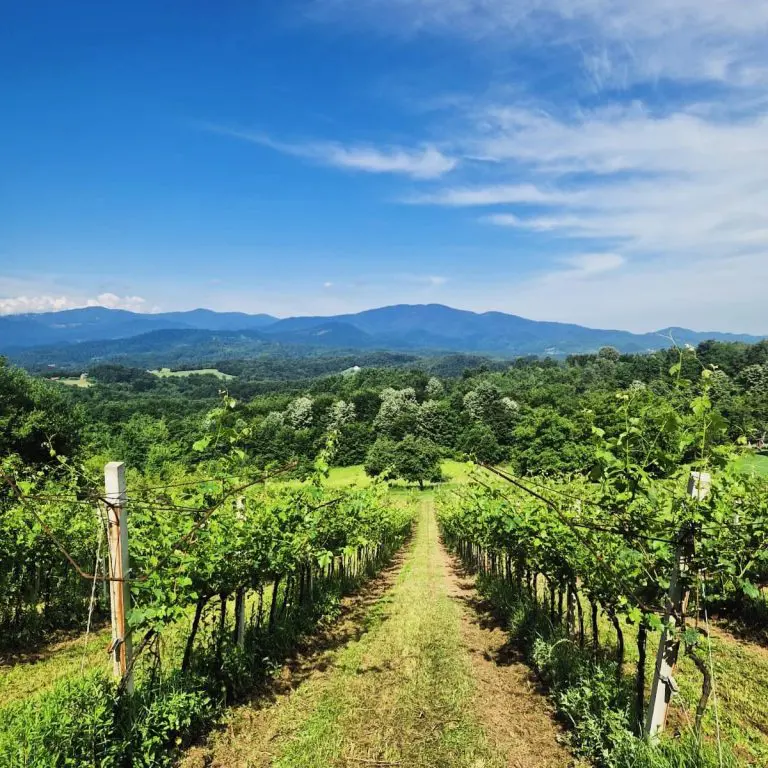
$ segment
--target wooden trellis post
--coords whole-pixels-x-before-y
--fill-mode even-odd
[[[124,462],[111,462],[105,465],[105,489],[106,493],[108,529],[111,621],[112,619],[112,642],[110,649],[113,656],[113,674],[120,679],[125,678],[125,690],[130,694],[133,690],[132,649],[131,638],[127,623],[127,614],[130,609],[130,588],[127,580],[130,570],[128,543],[125,473]]]
[[[654,739],[664,729],[671,697],[678,689],[673,674],[678,655],[680,642],[676,631],[686,609],[689,591],[683,587],[693,546],[693,540],[690,534],[682,537],[677,546],[675,566],[670,582],[665,623],[659,645],[649,704],[646,717],[645,730],[647,738]],[[709,473],[699,472],[691,472],[688,485],[688,494],[699,501],[703,500],[709,492],[711,480]]]
[[[235,605],[235,641],[238,648],[244,648],[245,643],[246,613],[246,591],[244,587],[239,587],[236,592]]]

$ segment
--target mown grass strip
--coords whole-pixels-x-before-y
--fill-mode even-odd
[[[469,661],[460,639],[458,607],[449,598],[439,558],[436,526],[431,511],[431,497],[424,497],[420,503],[419,523],[408,557],[393,590],[375,605],[368,618],[370,631],[337,655],[333,678],[322,682],[322,691],[295,696],[276,750],[275,768],[301,768],[375,764],[438,768],[493,768],[504,764],[493,752],[472,712],[473,683]]]

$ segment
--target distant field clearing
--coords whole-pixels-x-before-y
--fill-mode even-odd
[[[331,467],[326,483],[327,487],[338,488],[352,486],[364,487],[372,484],[372,478],[366,474],[363,465],[353,465],[345,467]],[[448,459],[444,459],[440,462],[445,484],[461,484],[469,482],[470,467],[469,463]],[[404,488],[409,487],[405,481],[397,480],[388,482],[390,487]],[[283,481],[275,481],[280,484],[285,482],[289,485],[296,486],[301,485],[301,481],[295,480]]]
[[[77,377],[64,377],[60,378],[56,378],[50,379],[69,386],[84,388],[87,388],[93,385],[87,378]]]
[[[168,368],[163,368],[158,370],[151,370],[150,373],[161,378],[168,377],[187,377],[193,375],[212,375],[224,380],[234,379],[233,375],[226,374],[216,369],[203,369],[185,370],[173,371]]]

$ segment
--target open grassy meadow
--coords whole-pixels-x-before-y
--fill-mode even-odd
[[[61,378],[51,379],[56,382],[67,386],[79,388],[88,388],[93,386],[93,382],[89,381],[87,377],[63,377]]]
[[[328,487],[337,488],[348,487],[368,487],[373,480],[365,472],[363,465],[354,465],[346,467],[331,467],[326,483]],[[445,481],[437,486],[448,484],[460,484],[468,482],[470,478],[471,467],[469,463],[457,461],[452,459],[443,459],[441,463],[441,470]],[[401,480],[389,481],[390,488],[397,488],[418,487],[414,484],[410,485]],[[290,481],[290,484],[301,484],[296,481]]]
[[[217,369],[211,368],[172,371],[170,368],[161,368],[159,369],[151,370],[150,373],[160,378],[177,377],[182,378],[195,375],[211,375],[223,380],[229,380],[235,378],[232,375],[223,373]]]

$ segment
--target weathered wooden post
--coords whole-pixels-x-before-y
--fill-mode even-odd
[[[125,690],[130,694],[133,690],[132,647],[130,634],[127,623],[127,614],[130,609],[130,588],[127,580],[130,570],[127,523],[125,471],[124,462],[110,462],[105,467],[105,483],[107,510],[110,573],[110,597],[112,628],[112,642],[110,649],[113,656],[113,667],[114,675],[124,681]]]
[[[245,587],[239,587],[236,592],[235,603],[235,642],[238,648],[244,648],[245,643],[246,611],[246,592]]]
[[[645,733],[648,738],[655,739],[664,729],[671,697],[678,689],[673,674],[677,659],[680,645],[677,629],[681,624],[687,606],[688,592],[684,585],[689,559],[693,552],[693,539],[691,533],[681,532],[681,537],[677,544],[675,566],[670,582],[667,607],[664,621],[665,625],[658,648],[655,671],[645,725]],[[709,492],[711,481],[710,474],[702,472],[691,472],[688,484],[688,495],[699,501],[703,500]]]

